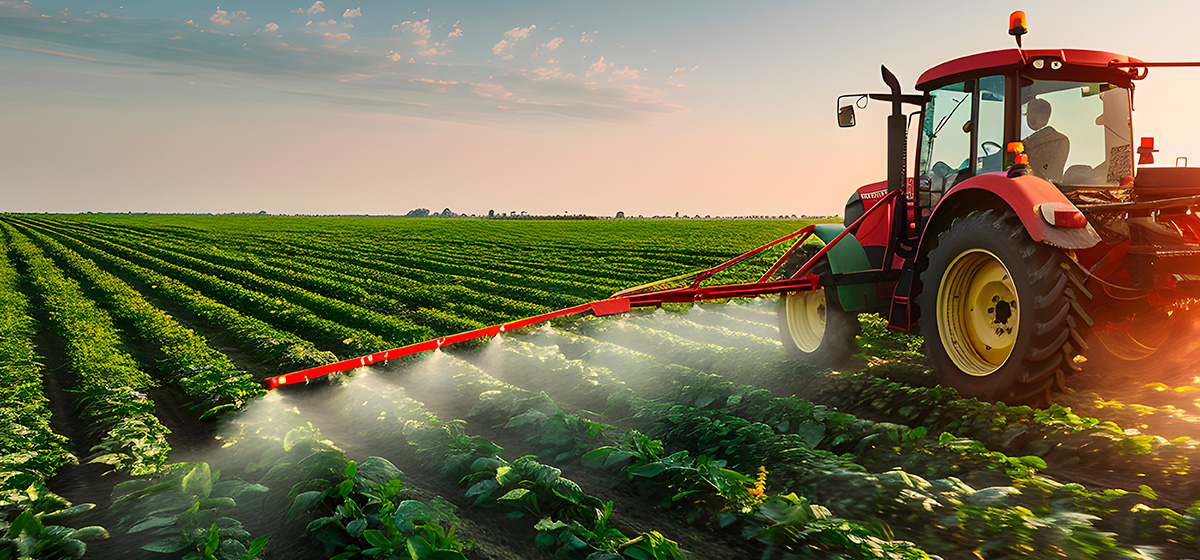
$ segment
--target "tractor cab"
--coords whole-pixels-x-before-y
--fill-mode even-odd
[[[929,96],[921,114],[921,130],[917,148],[917,205],[925,216],[947,191],[969,177],[1006,170],[1013,162],[1005,147],[1020,141],[1032,175],[1048,180],[1065,193],[1083,189],[1107,189],[1119,187],[1122,179],[1133,175],[1130,99],[1136,73],[1115,65],[1137,61],[1128,57],[1100,51],[1011,49],[973,55],[946,62],[923,73],[916,86]]]

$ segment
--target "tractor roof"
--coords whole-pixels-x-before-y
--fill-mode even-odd
[[[1027,67],[1034,59],[1060,60],[1064,66],[1059,70],[1042,69],[1036,72],[1029,68],[1030,74],[1037,78],[1077,81],[1105,81],[1128,87],[1134,77],[1128,70],[1109,66],[1110,62],[1125,63],[1142,61],[1123,55],[1101,51],[1070,49],[1018,49],[1014,48],[975,54],[962,57],[937,65],[923,73],[917,81],[917,89],[927,91],[969,78],[996,74]]]

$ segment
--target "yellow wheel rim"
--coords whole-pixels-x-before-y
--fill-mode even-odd
[[[963,372],[975,376],[987,376],[999,369],[1012,354],[1018,335],[1020,306],[1017,300],[1017,291],[1007,268],[994,254],[982,249],[972,249],[959,254],[946,270],[939,285],[937,304],[938,331],[944,347],[954,364]]]
[[[824,289],[810,291],[785,294],[785,311],[788,330],[793,342],[798,349],[806,353],[816,352],[824,336],[826,323],[826,302]]]

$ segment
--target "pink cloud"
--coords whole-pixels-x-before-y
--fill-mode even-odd
[[[529,36],[536,27],[536,25],[532,25],[526,28],[517,27],[505,32],[504,35],[508,39],[502,39],[492,47],[493,54],[499,54],[505,50],[512,47],[516,42]]]
[[[585,77],[589,78],[595,75],[601,74],[605,72],[607,68],[604,57],[602,55],[599,60],[591,65],[585,73]]]
[[[557,49],[563,42],[565,40],[561,37],[557,37],[547,42],[541,45],[551,50]]]
[[[343,18],[358,17],[362,15],[361,7],[357,7],[357,8],[345,10],[342,16]]]
[[[273,33],[279,31],[279,26],[274,23],[268,23],[254,33],[256,34],[264,32],[267,33]]]
[[[536,25],[532,25],[527,28],[521,28],[517,27],[505,32],[504,35],[513,39],[514,42],[528,37],[533,30],[536,29]]]
[[[412,22],[412,32],[413,32],[425,39],[429,39],[431,36],[431,31],[428,27],[429,20],[427,19],[417,22]]]
[[[427,56],[440,55],[449,53],[454,51],[446,49],[441,49],[435,46],[428,49],[417,52],[418,56]]]
[[[225,10],[222,10],[218,8],[215,13],[210,16],[210,21],[219,25],[228,25],[233,23],[240,24],[244,24],[249,18],[244,10],[235,11],[231,13]]]
[[[335,33],[326,32],[321,35],[325,38],[325,46],[328,48],[333,49],[347,42],[352,38],[348,33]]]
[[[507,92],[503,85],[477,83],[471,82],[470,85],[474,87],[473,93],[482,97],[493,98],[507,98],[513,95],[511,92]]]
[[[323,0],[317,0],[311,7],[307,9],[299,8],[291,11],[291,13],[297,13],[316,14],[321,13],[325,11],[324,4]]]
[[[640,70],[636,69],[631,69],[626,65],[622,70],[614,70],[610,75],[610,80],[623,79],[629,79],[631,80],[639,78]]]
[[[461,37],[463,35],[463,31],[460,29],[456,27],[453,32],[449,33],[447,36],[447,38]]]

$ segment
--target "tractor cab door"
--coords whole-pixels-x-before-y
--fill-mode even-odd
[[[921,210],[921,229],[930,211],[951,187],[967,178],[978,174],[1003,170],[1005,76],[999,75],[970,79],[933,90],[923,113],[921,139],[918,149],[918,206]]]

